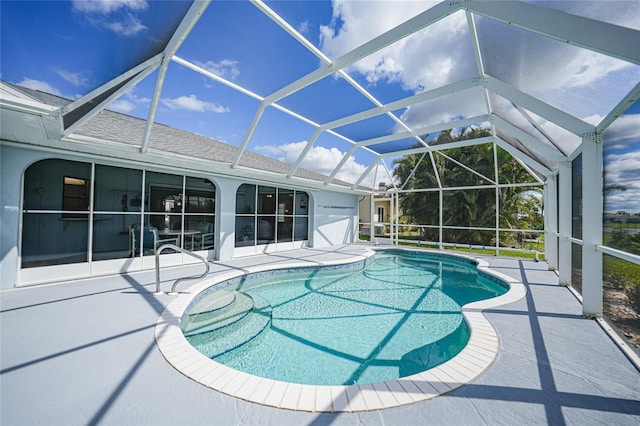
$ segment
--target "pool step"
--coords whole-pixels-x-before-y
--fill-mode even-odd
[[[227,326],[240,320],[251,312],[254,306],[253,299],[245,293],[239,292],[232,292],[233,297],[232,302],[220,308],[211,310],[204,310],[200,313],[191,313],[183,319],[181,327],[184,335],[188,337],[192,335],[213,331]],[[223,295],[222,300],[228,300],[227,296]]]
[[[243,317],[239,320],[229,324],[224,327],[218,327],[206,332],[201,332],[188,335],[185,333],[188,341],[199,351],[210,358],[214,358],[241,346],[255,338],[270,325],[272,308],[266,300],[257,296],[253,296],[253,308]],[[239,292],[238,296],[241,294],[247,297],[251,297],[243,293]]]
[[[232,292],[223,290],[219,290],[205,297],[190,310],[189,316],[193,316],[210,312],[224,308],[234,302],[236,297],[236,292]]]

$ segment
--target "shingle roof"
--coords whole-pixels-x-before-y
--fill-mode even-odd
[[[159,123],[155,123],[151,132],[148,145],[149,149],[182,155],[230,165],[238,151],[237,147],[202,135],[178,129]],[[108,110],[103,111],[79,127],[74,134],[130,145],[139,146],[142,140],[147,120]],[[248,150],[243,153],[239,165],[251,169],[281,174],[287,174],[291,169],[292,165]],[[56,107],[62,107],[70,104],[71,100],[47,93],[19,86],[11,85],[17,89],[38,101]],[[303,168],[298,168],[295,173],[295,177],[321,182],[326,180],[328,176]],[[351,186],[346,182],[335,179],[331,183],[341,186]]]

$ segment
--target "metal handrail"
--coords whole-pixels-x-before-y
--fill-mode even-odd
[[[177,294],[176,287],[178,283],[185,280],[198,279],[204,278],[209,272],[209,262],[204,258],[194,253],[187,250],[181,248],[173,244],[164,244],[157,249],[155,253],[156,284],[156,291],[154,294],[158,295],[163,293],[160,288],[160,273],[159,256],[162,251],[169,248],[191,256],[200,260],[205,264],[206,269],[204,273],[198,276],[193,276],[183,277],[176,280],[173,284],[171,290],[172,291],[166,294],[173,295]]]

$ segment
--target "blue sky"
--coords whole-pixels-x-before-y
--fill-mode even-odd
[[[1,1],[1,79],[74,99],[101,85],[153,52],[189,6],[188,2],[132,0],[32,1]],[[481,49],[487,73],[596,125],[640,79],[640,68],[484,18],[476,18]],[[248,2],[213,1],[176,55],[264,97],[320,66],[323,62]],[[346,71],[367,92],[386,103],[477,75],[477,69],[465,13],[458,12],[353,64]],[[279,1],[266,3],[331,60],[432,6],[436,2],[336,1]],[[170,64],[155,121],[211,137],[238,146],[241,142],[260,102],[220,83],[212,81],[176,63]],[[278,102],[282,106],[303,115],[318,124],[372,108],[374,104],[341,78],[329,76]],[[640,210],[640,187],[635,187],[633,171],[638,169],[639,113],[637,106],[626,114],[605,139],[607,178],[622,180],[631,189],[606,204],[614,209]],[[269,107],[249,142],[249,149],[289,162],[294,162],[315,128],[274,108]],[[470,90],[394,112],[406,124],[416,128],[486,112],[481,90]],[[638,29],[640,2],[551,2],[552,7]],[[352,144],[324,132],[302,166],[329,174]],[[109,109],[146,118],[155,81],[155,73],[111,105]],[[355,141],[404,130],[389,117],[382,116],[337,130]],[[353,182],[376,156],[359,148],[338,177]],[[575,147],[580,139],[537,117],[541,126],[563,146]],[[511,105],[497,101],[494,111],[507,119],[522,120]],[[411,146],[411,139],[395,145]],[[390,147],[380,146],[379,153]]]

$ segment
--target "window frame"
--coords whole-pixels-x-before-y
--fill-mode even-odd
[[[236,191],[235,222],[236,235],[234,243],[236,248],[283,243],[294,243],[300,241],[307,241],[309,233],[309,215],[308,210],[309,196],[308,192],[294,189],[245,183],[240,185]],[[253,211],[246,211],[248,207],[252,207],[242,198],[243,206],[238,205],[241,192],[254,194]],[[302,232],[296,228],[296,223],[302,223],[303,218],[307,232]],[[275,199],[269,203],[269,209],[265,210],[264,202],[267,197]],[[253,228],[249,230],[246,223],[253,222]],[[305,240],[299,238],[301,234],[306,236]],[[289,230],[283,233],[284,227]]]

